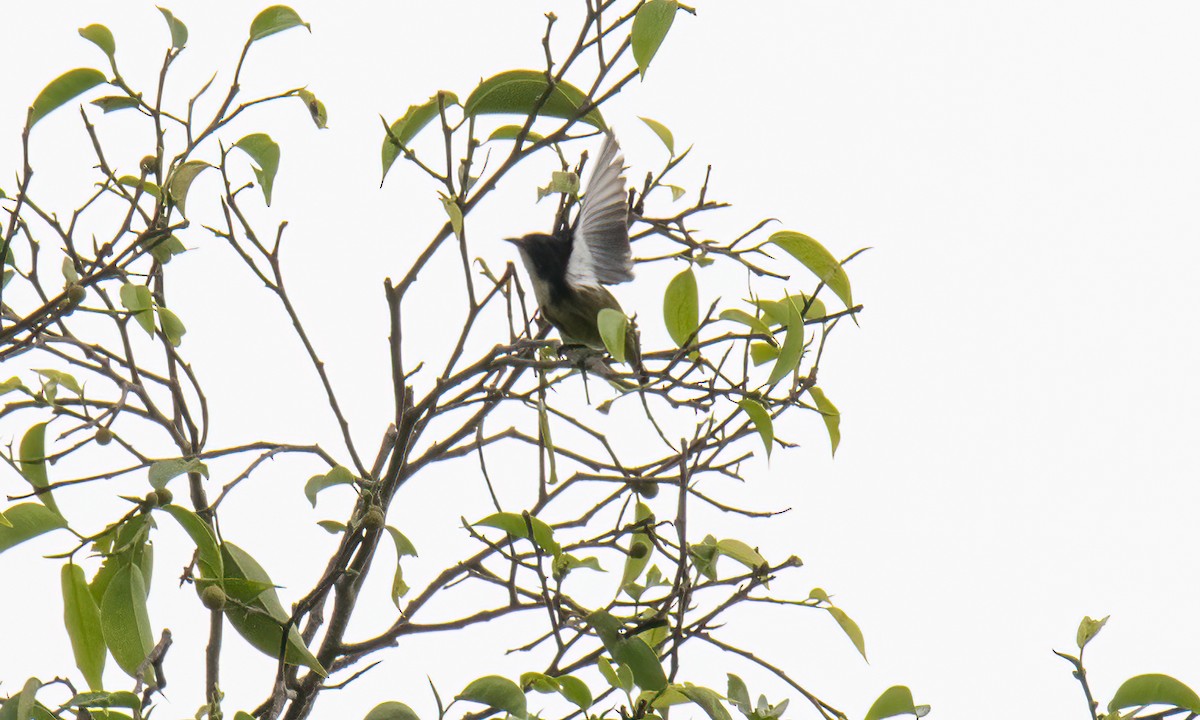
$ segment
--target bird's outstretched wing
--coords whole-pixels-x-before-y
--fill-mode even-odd
[[[614,135],[608,132],[591,174],[578,216],[572,229],[572,245],[567,268],[567,283],[575,287],[622,283],[633,279],[631,251],[628,232],[628,215],[623,160]]]

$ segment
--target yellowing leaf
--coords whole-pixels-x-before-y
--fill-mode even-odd
[[[812,272],[834,292],[848,309],[853,305],[850,283],[843,267],[819,242],[804,234],[791,231],[780,231],[771,235],[768,242],[773,243],[793,256]]]
[[[1159,704],[1184,708],[1195,713],[1200,713],[1200,697],[1188,686],[1170,676],[1159,674],[1147,674],[1131,678],[1123,683],[1114,695],[1108,706],[1110,714],[1125,708]]]
[[[638,116],[655,134],[656,134],[666,147],[672,157],[675,155],[675,146],[672,132],[663,124],[650,118]]]
[[[844,632],[851,640],[855,647],[866,661],[865,641],[863,634],[855,622],[843,611],[839,608],[832,606],[825,608],[835,620]]]
[[[904,714],[911,714],[918,717],[918,710],[915,706],[910,689],[905,686],[892,686],[883,692],[872,705],[865,716],[864,720],[879,720]]]
[[[840,442],[840,414],[837,408],[828,400],[823,391],[815,386],[809,389],[809,394],[813,399],[827,428],[831,443],[831,454],[835,454]]]
[[[760,436],[764,445],[768,459],[770,456],[774,438],[773,421],[769,412],[765,406],[757,400],[752,398],[744,398],[737,403],[749,417]]]

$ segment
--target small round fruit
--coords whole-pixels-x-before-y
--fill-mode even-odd
[[[173,500],[173,493],[167,487],[157,491],[158,501],[158,506],[164,506],[170,504]]]
[[[140,169],[148,175],[153,175],[158,171],[159,165],[156,156],[148,155],[143,157],[139,164]]]
[[[629,550],[630,557],[637,559],[641,559],[646,557],[649,555],[650,549],[649,545],[642,543],[634,543]]]
[[[372,505],[362,517],[361,523],[361,527],[368,530],[376,530],[382,528],[385,523],[385,516],[383,511],[380,507]]]
[[[66,289],[67,298],[72,305],[78,305],[87,297],[87,291],[83,286],[77,283],[70,283]]]
[[[210,610],[221,610],[225,605],[227,600],[227,596],[224,590],[218,585],[213,584],[203,589],[200,593],[200,598],[203,605]]]
[[[635,485],[636,492],[645,498],[655,498],[659,493],[659,484],[656,482],[642,482]]]
[[[157,491],[152,490],[145,495],[144,502],[146,507],[158,507],[160,504],[160,497]]]
[[[101,446],[108,445],[112,440],[114,436],[112,431],[106,427],[101,427],[96,430],[94,437],[95,441]]]

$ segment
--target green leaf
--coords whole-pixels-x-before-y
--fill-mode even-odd
[[[599,312],[597,318],[598,327],[601,338],[606,348],[615,361],[619,363],[625,362],[626,337],[628,329],[628,318],[621,312],[612,308],[602,308]]]
[[[635,704],[643,702],[656,709],[663,710],[677,705],[686,704],[692,702],[682,693],[683,685],[671,684],[660,691],[655,692],[643,691],[636,700]]]
[[[799,307],[789,299],[789,320],[785,340],[779,351],[779,354],[768,380],[768,385],[774,385],[797,369],[803,354],[804,346],[804,327]]]
[[[181,213],[186,216],[185,205],[188,192],[192,183],[199,174],[212,166],[207,162],[199,160],[188,160],[176,168],[167,182],[167,195],[178,207]]]
[[[630,535],[630,547],[626,557],[620,588],[629,593],[629,586],[639,578],[650,561],[654,546],[647,532],[640,529]],[[651,521],[653,514],[648,506],[639,501],[635,507],[635,523],[645,523]]]
[[[682,347],[696,331],[699,325],[698,289],[695,274],[690,266],[672,279],[665,291],[663,305],[664,321],[669,334],[678,347]]]
[[[528,527],[524,515],[510,512],[501,512],[492,514],[473,524],[501,529],[511,536],[518,538],[529,539]],[[561,553],[561,547],[553,536],[553,530],[544,522],[533,516],[529,516],[529,523],[533,529],[534,540],[541,549],[554,555]]]
[[[787,296],[777,301],[756,299],[750,302],[762,310],[770,323],[781,325],[786,328],[790,320],[790,304],[794,303],[806,321],[824,318],[827,314],[824,303],[818,298],[801,293]]]
[[[597,633],[606,649],[616,661],[628,666],[633,675],[634,682],[643,690],[652,691],[661,690],[667,686],[667,678],[660,661],[654,651],[639,637],[623,637],[621,622],[605,611],[597,610],[588,615],[587,621]]]
[[[455,699],[476,702],[494,708],[501,709],[518,718],[525,718],[527,706],[525,695],[517,684],[503,677],[493,675],[479,678],[471,682]]]
[[[79,276],[70,257],[64,256],[62,265],[61,267],[64,280],[68,284],[77,283],[79,280]]]
[[[586,711],[593,703],[593,696],[590,690],[584,682],[573,676],[569,675],[564,675],[557,678],[559,685],[559,693],[566,699],[577,706],[582,710]]]
[[[750,354],[752,363],[757,367],[776,360],[779,356],[780,348],[774,345],[762,342],[753,342],[750,346]]]
[[[597,660],[597,666],[601,674],[605,679],[613,688],[622,690],[628,694],[633,688],[633,678],[632,673],[627,666],[619,664],[615,669],[612,664],[608,659],[602,657]]]
[[[262,11],[254,18],[250,27],[250,41],[253,42],[294,27],[303,26],[311,32],[311,26],[302,20],[292,8],[276,4]]]
[[[1078,628],[1077,633],[1077,646],[1082,650],[1099,632],[1107,622],[1110,616],[1106,616],[1099,621],[1085,615]]]
[[[131,564],[120,569],[107,585],[101,605],[101,622],[104,639],[114,659],[124,672],[136,678],[137,669],[154,646],[154,640],[146,604],[146,583],[139,566]]]
[[[686,682],[679,691],[695,704],[700,706],[712,720],[733,720],[721,702],[722,698],[718,693],[708,688],[698,686]]]
[[[65,387],[76,395],[82,395],[82,389],[75,377],[62,371],[51,369],[35,369],[36,373],[44,378],[61,386]]]
[[[174,16],[171,11],[159,6],[158,8],[164,17],[169,29],[171,37],[172,47],[176,49],[182,49],[186,44],[188,37],[188,30],[185,24]]]
[[[120,290],[120,296],[123,306],[132,312],[138,312],[150,309],[152,306],[152,297],[148,288],[143,285],[138,285],[131,283],[125,283]]]
[[[546,454],[548,462],[548,477],[547,481],[549,485],[554,485],[558,482],[556,453],[552,436],[549,414],[544,394],[540,394],[537,403],[539,426],[539,438]]]
[[[526,692],[530,690],[545,694],[558,692],[560,685],[557,679],[541,673],[535,672],[526,672],[521,675],[518,685]]]
[[[36,489],[43,489],[48,488],[49,484],[45,451],[45,431],[48,421],[32,426],[23,436],[19,449],[20,468],[22,476]],[[36,498],[57,515],[61,513],[50,492],[46,491],[38,494]]]
[[[328,520],[317,521],[319,527],[332,534],[338,534],[345,531],[346,525],[338,521]]]
[[[318,99],[312,92],[302,88],[297,91],[297,95],[305,104],[315,125],[319,129],[326,129],[328,116],[326,108],[323,102]]]
[[[555,580],[561,581],[567,577],[570,572],[578,568],[584,568],[600,572],[606,571],[601,567],[597,558],[593,557],[587,557],[581,559],[567,553],[563,553],[556,557],[552,565],[552,574]]]
[[[668,150],[673,158],[675,154],[675,148],[673,134],[665,125],[655,120],[645,117],[638,116],[659,138]]]
[[[1157,704],[1178,707],[1200,713],[1200,697],[1190,688],[1172,677],[1161,674],[1146,674],[1131,678],[1123,683],[1117,690],[1108,706],[1110,713],[1126,708]]]
[[[767,242],[773,243],[793,256],[812,272],[834,292],[848,309],[853,306],[850,282],[844,269],[828,250],[814,239],[801,233],[790,231],[780,231],[771,235]]]
[[[397,555],[397,564],[392,584],[391,595],[392,601],[399,611],[400,605],[399,600],[408,592],[409,586],[404,582],[402,568],[400,564],[400,558],[407,556],[417,556],[417,552],[411,541],[398,530],[390,525],[384,527],[391,536],[395,544]]]
[[[14,376],[0,383],[0,396],[17,390],[21,390],[28,393],[29,392],[19,377]]]
[[[173,347],[179,347],[182,341],[182,337],[186,332],[186,328],[178,317],[173,312],[166,308],[161,306],[156,306],[155,310],[158,316],[160,326],[163,334]]]
[[[227,591],[230,579],[243,579],[251,582],[256,587],[267,586],[247,603],[250,609],[242,608],[231,602],[225,605],[225,614],[239,634],[257,649],[270,657],[278,658],[281,646],[282,628],[289,618],[289,613],[285,611],[274,588],[274,584],[264,569],[246,552],[230,542],[223,542],[222,549]],[[323,678],[327,673],[313,654],[308,650],[296,626],[289,628],[286,656],[287,663],[307,666]]]
[[[904,714],[911,714],[919,717],[917,708],[915,706],[910,689],[905,686],[892,686],[883,692],[872,705],[863,720],[878,720]]]
[[[132,564],[138,565],[148,587],[153,573],[153,548],[148,541],[150,531],[155,524],[151,514],[139,514],[119,524],[109,526],[97,540],[95,546],[96,551],[105,555],[104,561],[90,583],[90,589],[96,602],[102,606],[104,596],[110,583],[120,570]]]
[[[220,579],[224,577],[224,573],[222,555],[218,541],[211,527],[207,524],[195,513],[183,507],[172,504],[160,508],[175,519],[191,539],[197,548],[197,561],[203,576],[209,579]]]
[[[156,241],[149,249],[150,254],[161,264],[166,264],[175,256],[187,252],[187,249],[179,239],[173,235]]]
[[[105,114],[120,110],[136,108],[141,104],[137,98],[126,96],[104,96],[91,101],[92,104],[100,108]]]
[[[856,648],[866,661],[867,657],[865,650],[865,641],[862,632],[855,622],[843,611],[839,608],[832,606],[825,608],[830,613],[846,635],[848,636]]]
[[[458,95],[447,91],[440,91],[421,105],[411,105],[403,116],[388,126],[389,131],[384,137],[382,151],[383,178],[385,178],[388,171],[400,153],[400,145],[407,147],[420,130],[440,114],[439,97],[446,108],[459,105]]]
[[[36,695],[42,686],[41,682],[37,678],[31,677],[26,681],[21,692],[17,698],[16,716],[17,720],[29,720],[34,717],[34,710],[37,705],[36,700]]]
[[[90,41],[102,50],[111,61],[114,57],[116,49],[115,40],[111,32],[106,26],[99,24],[93,24],[79,29],[80,36]]]
[[[504,114],[528,116],[547,90],[546,72],[537,70],[514,70],[501,73],[483,81],[469,96],[464,106],[465,116],[472,117],[483,114]],[[581,90],[564,81],[557,82],[545,102],[538,111],[538,116],[568,119],[578,116],[581,109],[589,104],[587,97]],[[578,120],[602,130],[607,128],[598,108],[593,108]]]
[[[101,624],[100,610],[91,594],[82,569],[73,563],[69,563],[62,568],[61,580],[64,608],[64,625],[70,640],[76,665],[84,676],[89,688],[97,690],[102,687],[102,680],[107,651]]]
[[[104,691],[91,691],[77,694],[66,703],[66,707],[85,708],[107,708],[116,707],[141,709],[141,702],[139,696],[129,691],[108,692]]]
[[[463,216],[462,211],[458,204],[457,200],[443,193],[439,192],[439,197],[445,211],[450,221],[452,229],[456,237],[462,238],[463,226]]]
[[[717,549],[719,553],[743,565],[751,571],[758,571],[768,566],[766,559],[755,549],[744,542],[736,539],[722,539],[717,542]]]
[[[390,526],[384,526],[393,539],[396,549],[398,557],[410,556],[417,557],[418,553],[415,547],[408,538],[395,528]]]
[[[643,79],[650,63],[670,29],[679,6],[677,0],[649,0],[637,12],[632,25],[631,38],[633,55]]]
[[[120,290],[120,298],[123,306],[131,312],[132,316],[147,333],[153,336],[155,329],[154,316],[151,310],[153,305],[152,296],[148,288],[143,285],[138,285],[131,283],[125,283]]]
[[[280,147],[266,133],[255,133],[246,136],[237,141],[234,146],[246,152],[255,163],[253,170],[263,192],[266,205],[270,206],[274,180],[278,169],[280,158]]]
[[[748,716],[752,711],[752,707],[747,686],[740,677],[728,672],[727,698],[736,705],[740,712]]]
[[[79,95],[96,86],[107,82],[104,74],[97,70],[89,68],[78,68],[69,71],[50,82],[41,92],[33,102],[28,126],[32,128],[37,122],[51,112]]]
[[[702,575],[711,580],[717,580],[716,567],[716,562],[719,556],[716,539],[709,535],[704,538],[702,542],[690,545],[689,550],[693,564]]]
[[[338,464],[325,474],[312,476],[305,485],[304,493],[311,505],[316,508],[317,494],[323,490],[337,485],[348,484],[353,485],[356,479],[350,470]]]
[[[495,140],[515,140],[520,134],[524,126],[518,125],[505,125],[498,128],[491,133],[488,138],[488,142]],[[526,140],[530,143],[535,143],[543,139],[543,136],[531,130],[526,134]]]
[[[208,479],[209,473],[207,466],[199,458],[176,458],[176,459],[157,461],[150,466],[149,473],[149,482],[156,491],[165,488],[170,480],[185,473],[199,473]]]
[[[770,329],[762,319],[754,316],[740,309],[725,309],[719,315],[720,319],[739,323],[748,327],[755,333],[764,336],[769,342],[774,343],[774,337]]]
[[[830,438],[832,454],[835,455],[840,441],[840,414],[837,408],[828,400],[823,391],[818,387],[814,386],[809,389],[809,394],[813,399],[818,410],[821,414]]]
[[[773,420],[767,408],[757,400],[747,397],[738,402],[739,407],[747,414],[762,439],[768,458],[770,457],[774,439]]]
[[[564,194],[574,198],[578,196],[580,189],[580,179],[574,172],[566,171],[553,171],[551,180],[546,187],[539,187],[537,190],[537,200],[540,201],[545,197],[552,194]]]
[[[407,705],[403,703],[395,701],[388,701],[379,704],[370,711],[364,718],[364,720],[420,720],[417,714]]]
[[[140,186],[148,194],[157,199],[161,197],[161,191],[158,185],[147,180],[143,180],[136,176],[128,175],[123,175],[118,178],[118,182],[123,185],[136,189]]]

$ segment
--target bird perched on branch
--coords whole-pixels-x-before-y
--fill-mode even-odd
[[[597,350],[605,350],[598,324],[598,315],[605,307],[624,313],[616,298],[603,286],[631,281],[634,277],[629,236],[629,214],[623,160],[614,135],[608,132],[592,171],[576,217],[570,227],[557,230],[554,234],[534,233],[506,240],[516,245],[529,276],[543,317],[558,330],[565,343],[581,345]],[[636,330],[630,325],[627,329],[625,341],[625,359],[642,374]]]

